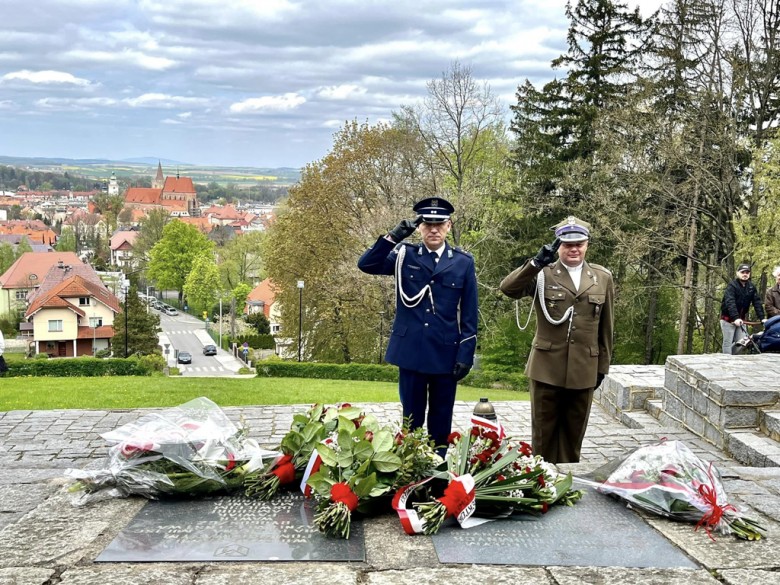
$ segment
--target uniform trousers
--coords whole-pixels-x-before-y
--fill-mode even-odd
[[[547,461],[553,463],[579,463],[581,449],[590,413],[594,389],[568,389],[551,385],[532,379],[530,383],[532,422],[532,448],[534,455],[540,455]]]
[[[442,446],[446,448],[448,435],[451,431],[453,411],[457,384],[452,374],[425,374],[406,369],[399,368],[399,393],[403,408],[403,417],[410,417],[412,430],[421,427],[426,418],[426,407],[428,407],[427,422],[427,429],[436,446]]]

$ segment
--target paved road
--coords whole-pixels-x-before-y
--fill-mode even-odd
[[[203,346],[213,342],[206,332],[202,322],[189,315],[181,313],[177,316],[170,316],[160,313],[161,325],[163,331],[160,335],[161,343],[171,343],[170,365],[176,365],[173,358],[174,349],[189,352],[192,356],[192,365],[178,365],[183,376],[234,376],[244,364],[222,349],[218,349],[218,356],[203,356]]]

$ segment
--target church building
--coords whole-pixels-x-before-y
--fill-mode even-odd
[[[175,177],[164,177],[160,161],[158,164],[158,169],[151,188],[129,187],[125,193],[125,202],[129,207],[156,208],[166,208],[173,217],[199,217],[200,211],[197,196],[192,179],[187,177],[180,177],[178,171]]]

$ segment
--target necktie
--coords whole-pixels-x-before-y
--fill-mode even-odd
[[[437,264],[439,260],[439,256],[438,255],[435,251],[431,251],[430,254],[433,260],[434,260],[434,264]]]

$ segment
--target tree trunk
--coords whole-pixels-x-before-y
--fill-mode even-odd
[[[699,166],[696,172],[696,176],[694,188],[694,198],[692,208],[692,214],[690,225],[686,267],[683,289],[683,297],[681,306],[680,329],[678,340],[677,355],[683,354],[687,333],[689,309],[691,298],[691,288],[693,277],[693,256],[695,249],[698,212],[698,206],[701,182],[700,177],[700,168],[702,163],[704,143],[703,138],[700,141],[698,162]]]
[[[651,270],[648,274],[647,282],[648,292],[648,304],[647,319],[645,341],[645,347],[644,364],[653,364],[653,346],[658,297],[658,278],[656,270]],[[651,265],[654,265],[659,255],[654,252],[651,256]]]

